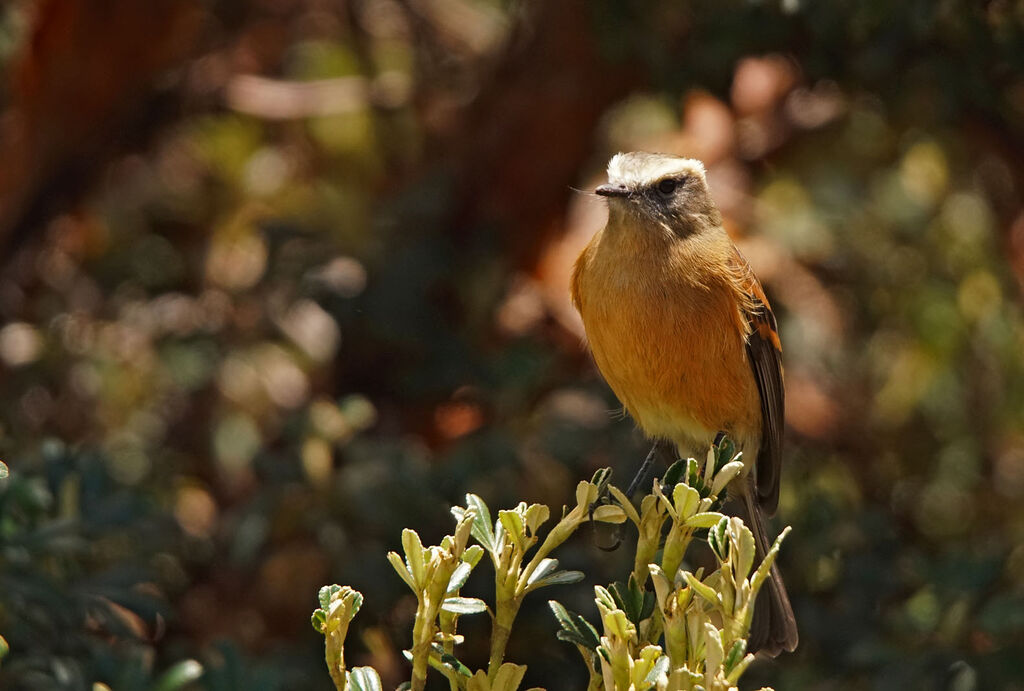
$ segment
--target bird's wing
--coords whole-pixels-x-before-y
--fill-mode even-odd
[[[746,346],[748,356],[760,396],[762,417],[762,437],[756,465],[756,486],[759,506],[769,515],[773,515],[777,509],[782,458],[782,445],[784,426],[784,391],[781,346],[776,320],[762,287],[742,255],[736,251],[732,267],[737,289],[742,293],[741,308],[750,330]]]

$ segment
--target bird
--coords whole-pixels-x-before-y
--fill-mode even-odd
[[[721,215],[711,197],[703,164],[698,160],[660,153],[632,152],[613,155],[607,167],[608,183],[597,186],[594,192],[607,200],[608,222],[579,254],[571,277],[571,298],[583,321],[586,339],[598,369],[637,426],[654,442],[674,444],[682,457],[696,457],[725,432],[753,463],[729,488],[740,498],[735,509],[754,535],[759,560],[770,550],[766,520],[776,512],[779,494],[784,420],[784,391],[781,344],[776,320],[760,282],[724,229]],[[778,565],[773,565],[766,589],[757,600],[747,649],[771,657],[794,650],[799,642],[796,621]]]

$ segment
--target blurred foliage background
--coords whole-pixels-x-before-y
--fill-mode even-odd
[[[786,689],[1024,689],[1024,203],[1024,6],[1019,1],[607,0],[8,0],[0,6],[0,321],[0,455],[12,469],[0,486],[0,630],[12,647],[0,670],[4,689],[164,688],[182,659],[203,664],[195,689],[328,689],[321,642],[307,622],[320,584],[348,583],[367,595],[349,655],[398,683],[414,603],[383,557],[409,525],[433,542],[452,527],[447,507],[472,490],[497,507],[523,499],[561,506],[579,479],[610,463],[628,478],[646,450],[585,354],[566,290],[571,262],[604,218],[601,202],[575,192],[601,182],[606,158],[619,150],[662,150],[702,158],[726,224],[766,286],[782,328],[788,391],[786,468],[778,524],[795,526],[781,557],[802,632],[798,653],[757,665],[745,680]],[[573,649],[553,641],[556,624],[540,600],[525,608],[510,656],[531,666],[526,682],[554,689],[583,687]],[[604,583],[629,551],[606,555],[584,534],[559,556]],[[551,595],[592,616],[590,584]],[[486,650],[469,644],[464,660],[486,660]]]

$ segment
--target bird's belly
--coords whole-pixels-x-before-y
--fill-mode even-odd
[[[627,410],[648,436],[671,440],[684,449],[696,451],[710,443],[719,430],[744,438],[760,436],[759,394],[745,352],[744,336],[737,328],[732,312],[737,309],[728,294],[709,290],[697,295],[666,296],[662,290],[650,298],[633,293],[619,300],[610,290],[606,301],[588,305],[581,313],[597,366]]]

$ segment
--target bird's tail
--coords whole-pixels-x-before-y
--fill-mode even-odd
[[[757,597],[748,644],[748,651],[774,657],[783,651],[792,652],[798,644],[798,633],[795,618],[778,565],[773,563],[768,578]],[[753,533],[756,547],[756,565],[764,559],[771,546],[765,526],[765,516],[756,502],[756,491],[752,486],[743,494],[742,505],[736,512]]]

